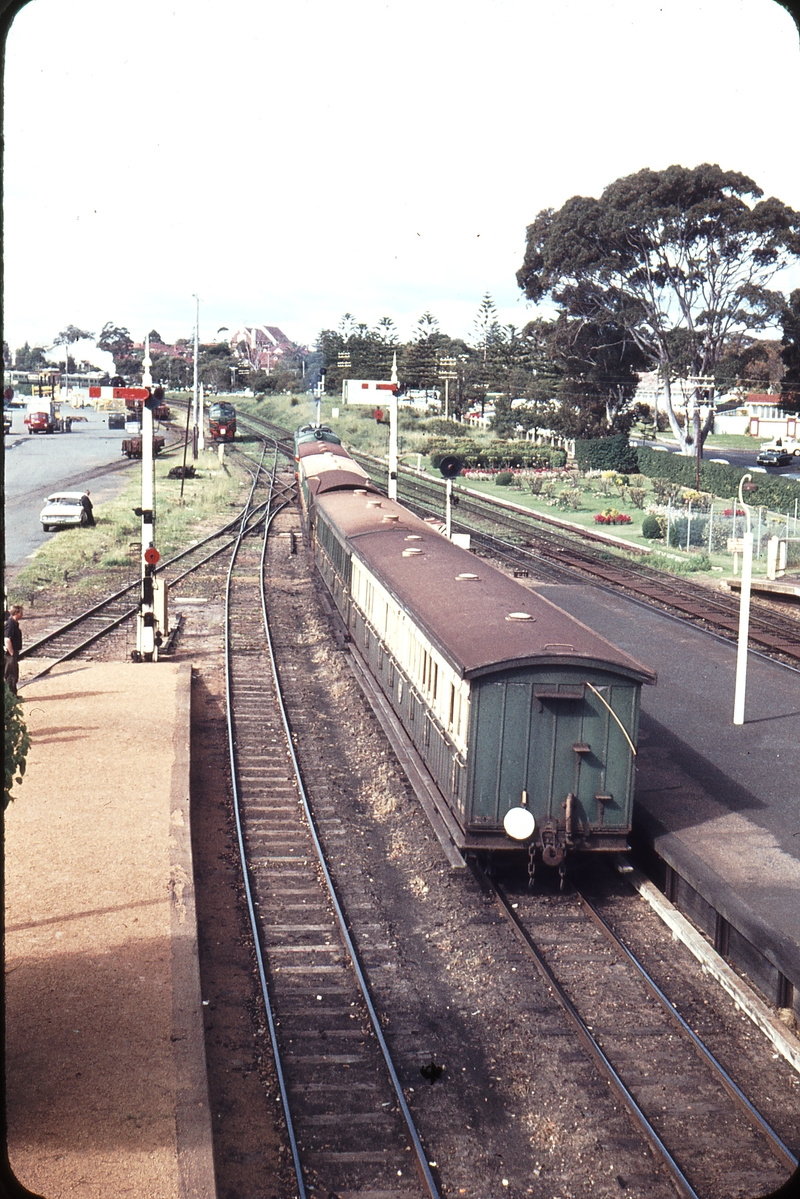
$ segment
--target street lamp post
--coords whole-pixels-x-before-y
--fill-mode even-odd
[[[199,296],[195,294],[196,306],[196,316],[194,334],[193,392],[192,415],[192,451],[194,460],[198,457],[198,365],[199,343]]]
[[[751,474],[744,474],[739,482],[739,502],[745,512],[746,520],[746,529],[743,537],[742,570],[740,600],[733,722],[734,725],[742,725],[744,721],[747,663],[753,552],[753,536],[750,520],[750,506],[746,504],[743,498],[743,490],[751,490],[753,486]]]

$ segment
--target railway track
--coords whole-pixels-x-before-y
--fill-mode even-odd
[[[280,572],[280,555],[294,552],[294,533],[281,527],[280,504],[273,506],[263,544],[243,538],[233,557],[227,585],[227,681],[230,759],[238,840],[267,1022],[277,1070],[298,1195],[345,1194],[437,1197],[438,1191],[395,1070],[314,821],[314,797],[307,794],[300,775],[278,680],[268,623],[264,572]]]
[[[52,629],[22,650],[21,659],[46,657],[52,659],[43,671],[20,684],[25,686],[60,663],[71,659],[88,650],[103,638],[118,633],[125,638],[138,609],[139,577],[110,594],[94,605]],[[248,500],[241,514],[204,538],[164,561],[159,571],[166,579],[168,587],[172,588],[232,548],[240,534],[243,520],[247,531],[257,528],[264,520],[265,503],[253,504]],[[246,454],[255,480],[262,464]],[[138,570],[139,547],[137,542],[131,564]],[[279,483],[279,488],[289,491],[292,483]]]
[[[601,905],[572,885],[567,895],[535,895],[502,885],[482,874],[482,880],[573,1027],[579,1041],[605,1078],[680,1194],[688,1198],[763,1194],[766,1186],[780,1186],[799,1161],[672,1002],[603,913]],[[709,1135],[710,1130],[724,1130],[724,1135]]]

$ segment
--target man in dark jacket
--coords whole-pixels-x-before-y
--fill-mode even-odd
[[[81,504],[87,515],[86,526],[95,526],[95,521],[93,515],[93,505],[90,496],[89,490],[87,489],[81,498]]]
[[[19,605],[12,605],[5,625],[4,638],[4,679],[12,693],[16,695],[19,675],[19,658],[22,646],[22,636],[19,623],[23,615],[23,608]]]

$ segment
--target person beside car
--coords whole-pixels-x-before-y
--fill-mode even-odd
[[[86,525],[89,526],[94,527],[96,522],[95,522],[93,514],[93,505],[90,496],[90,491],[87,489],[81,498],[80,502],[82,507],[86,513]]]

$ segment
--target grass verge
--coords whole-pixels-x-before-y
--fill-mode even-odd
[[[34,603],[40,592],[56,593],[84,603],[139,578],[141,520],[132,510],[141,504],[141,476],[134,470],[118,499],[95,506],[96,527],[64,529],[48,539],[14,578],[9,590],[9,601]],[[228,455],[222,468],[215,450],[202,452],[196,463],[197,477],[185,480],[181,498],[181,481],[167,478],[168,472],[178,459],[158,458],[155,465],[156,525],[156,545],[164,559],[209,533],[237,514],[245,500],[250,479],[233,455]]]

